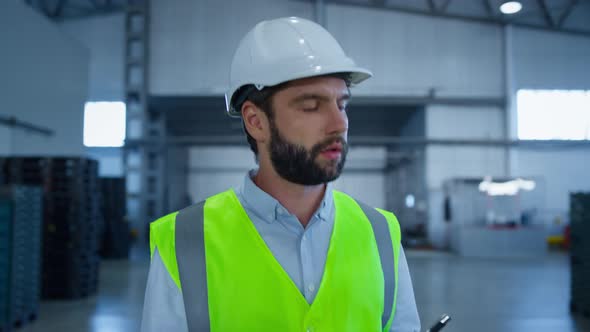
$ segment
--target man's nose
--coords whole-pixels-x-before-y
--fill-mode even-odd
[[[345,110],[340,109],[337,103],[330,106],[327,133],[329,135],[341,135],[346,132],[347,132],[348,128],[348,120],[347,115]]]

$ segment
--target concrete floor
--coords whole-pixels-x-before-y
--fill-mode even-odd
[[[497,332],[590,332],[590,320],[571,317],[568,312],[569,294],[569,268],[567,255],[554,254],[538,259],[523,259],[481,260],[461,258],[444,253],[416,252],[409,251],[407,255],[414,282],[416,296],[424,331],[443,313],[451,314],[452,322],[442,331]],[[54,301],[42,303],[38,320],[19,330],[23,332],[80,331],[106,332],[139,331],[141,310],[148,267],[147,259],[136,258],[129,261],[104,261],[101,266],[101,282],[99,294],[89,299],[74,301]]]
[[[590,320],[571,317],[569,313],[569,289],[570,285],[569,260],[567,254],[552,254],[543,258],[531,259],[484,259],[462,258],[447,254],[411,252],[408,257],[418,307],[424,331],[443,313],[448,313],[453,319],[443,331],[496,332],[586,332],[590,331]]]

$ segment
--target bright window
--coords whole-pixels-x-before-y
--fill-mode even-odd
[[[517,97],[518,138],[525,140],[590,140],[590,91],[578,90],[518,90]]]
[[[88,102],[85,104],[84,121],[84,145],[90,147],[120,147],[124,145],[126,125],[126,107],[124,102]]]

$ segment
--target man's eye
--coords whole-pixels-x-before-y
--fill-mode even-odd
[[[303,111],[306,112],[313,112],[318,110],[319,104],[316,102],[309,102],[301,105]]]

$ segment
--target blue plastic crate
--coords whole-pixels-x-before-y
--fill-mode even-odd
[[[0,221],[10,220],[12,215],[11,206],[8,204],[11,202],[7,202],[3,200],[0,200]]]
[[[6,231],[5,240],[0,245],[6,247],[5,253],[0,261],[1,271],[10,271],[0,276],[6,294],[10,290],[10,309],[9,316],[11,324],[17,318],[27,322],[29,316],[35,312],[39,305],[41,257],[42,215],[42,192],[40,188],[21,186],[13,186],[2,192],[5,198],[7,193],[11,195],[10,200],[12,207],[9,223],[5,222],[2,225],[8,225],[12,228]],[[8,199],[3,199],[4,205],[6,211]]]
[[[11,231],[12,227],[12,223],[11,218],[5,217],[7,218],[0,218],[0,233],[7,234]]]

